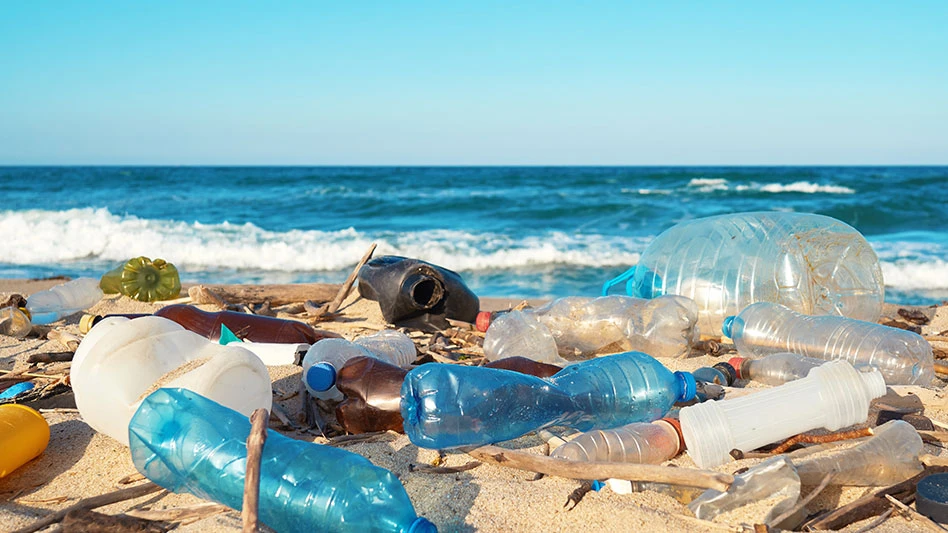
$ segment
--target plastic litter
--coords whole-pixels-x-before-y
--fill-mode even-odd
[[[916,508],[918,512],[930,518],[936,522],[944,524],[948,523],[948,473],[937,473],[925,477],[920,480],[916,487],[917,491],[916,496]]]
[[[609,296],[599,298],[569,297],[557,299],[535,310],[514,311],[496,315],[487,328],[484,343],[485,356],[491,360],[514,356],[527,357],[538,361],[563,365],[569,360],[586,359],[592,356],[633,350],[647,353],[655,357],[680,357],[688,354],[693,343],[698,340],[697,308],[691,300],[677,296],[668,296],[651,300],[619,296]],[[488,321],[482,313],[477,323],[481,329]]]
[[[879,369],[888,385],[929,385],[934,377],[932,348],[922,336],[909,331],[843,317],[827,316],[805,316],[780,305],[759,303],[748,307],[735,317],[730,317],[725,321],[723,333],[732,338],[739,354],[759,358],[773,353],[790,352],[825,360],[843,359],[854,365],[871,365]]]
[[[751,359],[738,357],[732,358],[728,361],[736,372],[738,379],[746,379],[773,386],[779,385],[805,377],[811,369],[823,365],[827,360],[808,357],[796,353],[784,352],[771,354],[759,359]]]
[[[767,460],[744,473],[735,476],[735,480],[726,492],[709,489],[692,501],[688,506],[699,519],[710,520],[720,514],[751,504],[771,499],[772,505],[762,510],[762,516],[748,518],[754,523],[769,524],[778,528],[782,524],[773,524],[774,520],[791,509],[799,500],[801,484],[799,477],[792,464],[786,456],[782,455]]]
[[[456,272],[420,260],[394,256],[383,256],[372,259],[360,268],[358,275],[358,288],[360,295],[370,300],[378,301],[384,318],[387,322],[400,326],[412,327],[426,331],[439,331],[449,327],[448,318],[471,323],[475,321],[479,307],[479,300]]]
[[[32,331],[32,324],[29,315],[25,308],[9,307],[0,309],[0,334],[15,337],[21,339],[26,337]]]
[[[147,257],[142,256],[131,259],[103,275],[100,281],[100,287],[107,294],[120,293],[134,299],[147,302],[175,299],[180,294],[181,286],[178,271],[174,265],[159,258],[152,260]]]
[[[702,367],[692,372],[697,381],[724,386],[730,386],[739,378],[739,374],[731,362],[714,364],[712,367]]]
[[[83,339],[74,355],[71,371],[71,378],[76,404],[84,421],[97,430],[127,445],[129,420],[147,393],[163,386],[187,388],[248,416],[257,408],[271,409],[272,391],[269,373],[258,357],[236,344],[225,346],[214,343],[168,319],[151,316],[132,320],[119,317],[105,319],[95,326]]]
[[[703,218],[677,224],[656,237],[642,254],[638,265],[622,276],[605,284],[604,290],[627,279],[626,294],[641,298],[652,298],[667,294],[677,294],[694,299],[699,309],[699,324],[702,331],[719,331],[724,318],[736,314],[749,305],[758,302],[780,303],[805,314],[844,316],[873,322],[879,318],[884,298],[883,278],[876,254],[862,235],[852,227],[836,219],[815,214],[776,212],[748,212]]]
[[[665,415],[676,401],[688,401],[695,396],[695,381],[689,372],[671,372],[651,356],[637,352],[628,352],[598,358],[571,365],[547,380],[503,370],[444,364],[426,364],[412,370],[407,375],[401,391],[401,407],[405,431],[415,445],[426,448],[441,449],[509,440],[550,425],[562,425],[585,431],[596,428],[609,429],[634,422],[655,420]]]
[[[672,419],[663,419],[650,423],[634,423],[612,429],[589,431],[578,436],[553,450],[549,456],[575,461],[598,462],[621,462],[645,464],[659,464],[675,457],[684,447],[676,421]]]
[[[291,439],[269,429],[261,458],[259,515],[262,522],[279,532],[310,531],[425,533],[436,531],[435,525],[417,515],[401,483],[391,472],[376,466],[362,456],[337,448]],[[158,485],[174,492],[186,492],[238,509],[242,509],[247,455],[246,441],[252,427],[247,417],[186,389],[160,389],[147,397],[132,418],[127,430],[133,462],[140,472]]]
[[[1,391],[0,392],[0,400],[7,400],[15,398],[18,396],[31,390],[35,387],[34,383],[27,381],[25,382],[17,383]]]
[[[228,329],[226,325],[222,324],[220,337],[217,342],[222,345],[237,343],[243,348],[255,354],[266,366],[296,365],[301,363],[302,358],[311,346],[305,343],[255,343],[251,341],[243,341]]]
[[[0,406],[0,478],[4,477],[42,453],[47,447],[50,437],[50,428],[44,417],[40,413],[29,407],[17,404],[5,404]]]
[[[698,404],[681,409],[679,417],[688,453],[700,468],[709,468],[728,462],[731,450],[751,451],[761,446],[813,429],[822,427],[832,431],[867,420],[870,401],[885,394],[886,388],[882,375],[875,369],[860,373],[847,362],[836,360],[813,369],[806,378],[742,397]]]
[[[386,361],[400,367],[408,367],[416,360],[417,351],[414,343],[406,334],[393,330],[384,330],[377,333],[359,338],[351,342],[344,339],[326,339],[313,345],[302,359],[302,376],[303,382],[310,394],[320,399],[341,400],[343,396],[336,387],[337,373],[349,359],[360,356],[372,357]]]

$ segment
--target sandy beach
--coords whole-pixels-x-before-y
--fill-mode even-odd
[[[413,465],[434,464],[439,457],[437,451],[416,448],[404,435],[388,432],[365,441],[340,445],[393,472],[402,481],[419,515],[427,517],[442,531],[651,531],[739,531],[752,527],[761,518],[760,509],[748,508],[708,522],[696,519],[688,509],[670,496],[648,491],[623,496],[607,488],[587,494],[576,506],[565,506],[571,493],[580,486],[580,481],[550,476],[534,481],[534,473],[486,464],[458,473],[436,474],[412,470]],[[76,411],[71,391],[28,404],[41,411],[51,427],[50,445],[42,455],[0,480],[0,530],[13,531],[86,498],[121,489],[120,480],[136,474],[127,447],[91,429]],[[386,327],[376,303],[360,298],[354,290],[342,306],[340,319],[321,322],[316,327],[336,332],[349,339]],[[36,353],[65,351],[60,342],[32,336],[22,341],[0,335],[0,371],[16,371],[29,367],[28,358]],[[269,368],[273,385],[274,405],[278,405],[294,424],[301,425],[300,368],[292,365]],[[99,512],[114,514],[146,510],[162,510],[195,505],[203,501],[191,495],[160,493],[99,508]],[[925,415],[948,428],[948,404],[939,381],[939,388],[897,387],[899,394],[916,393],[926,406]],[[827,488],[806,507],[809,514],[840,507],[872,491],[869,487]],[[241,528],[240,513],[230,510],[178,526],[179,531],[237,531]],[[163,304],[140,303],[123,296],[108,296],[89,311],[96,314],[152,312]],[[26,295],[62,281],[0,280],[0,301],[15,293]],[[873,531],[883,532],[930,531],[922,521],[895,513]],[[723,361],[729,356],[701,355],[684,359],[661,359],[672,370],[691,370]],[[948,329],[948,307],[918,309],[933,321],[923,327],[923,334],[938,334]],[[328,440],[316,431],[290,428],[273,416],[269,426],[292,438],[327,444]],[[539,454],[545,453],[546,443],[534,433],[500,445]],[[36,364],[32,372],[52,375],[52,381],[68,375],[69,363]],[[53,325],[54,330],[78,335],[79,313]],[[463,453],[452,452],[447,454],[440,466],[463,466],[475,459]],[[761,459],[748,459],[725,464],[715,470],[728,473],[758,463]],[[504,309],[520,300],[489,299],[482,301],[484,309]],[[692,469],[695,465],[685,453],[668,463]],[[850,524],[844,531],[859,531],[873,519]],[[926,444],[925,453],[944,456],[944,449]],[[885,315],[896,319],[899,306],[887,305]],[[566,436],[570,430],[553,432]],[[804,487],[804,496],[814,487]],[[217,310],[206,304],[202,309]]]

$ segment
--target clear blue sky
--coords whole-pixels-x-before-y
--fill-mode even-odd
[[[948,164],[948,1],[890,2],[468,2],[235,2],[163,1],[141,2],[13,2],[0,2],[0,164],[916,164]]]

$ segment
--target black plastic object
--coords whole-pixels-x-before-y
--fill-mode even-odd
[[[395,256],[383,256],[371,260],[359,270],[359,294],[368,299],[378,301],[385,320],[392,324],[429,331],[440,331],[450,326],[445,318],[474,323],[479,309],[479,300],[455,272],[420,260]]]
[[[948,473],[939,473],[927,476],[921,479],[917,485],[916,506],[917,511],[937,522],[942,523],[948,523]]]

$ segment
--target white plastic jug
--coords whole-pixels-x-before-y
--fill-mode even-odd
[[[77,406],[84,420],[93,428],[128,445],[128,424],[142,400],[151,392],[161,387],[179,387],[188,389],[248,416],[257,408],[272,408],[272,391],[270,377],[265,366],[257,356],[237,344],[222,346],[184,328],[178,324],[162,317],[151,316],[131,320],[120,317],[111,317],[101,321],[84,338],[74,356],[71,377]]]

